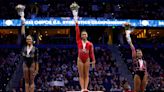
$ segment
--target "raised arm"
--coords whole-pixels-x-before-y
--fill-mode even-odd
[[[132,58],[136,58],[136,51],[134,46],[131,40],[130,34],[132,30],[130,28],[130,24],[126,24],[125,27],[126,39],[128,43],[129,44],[132,51]]]
[[[76,24],[76,42],[78,43],[79,40],[81,40],[80,35],[80,29],[77,21]]]
[[[73,2],[70,6],[73,16],[74,22],[75,20],[76,28],[75,26],[76,34],[76,40],[77,44],[81,39],[80,34],[80,29],[78,23],[78,8],[79,8],[78,4],[74,2],[74,4]]]
[[[25,26],[25,20],[24,16],[21,16],[21,38],[20,36],[21,40],[20,38],[21,43],[20,41],[21,46],[24,46],[26,43],[26,39]]]
[[[21,35],[25,37],[25,20],[24,16],[21,16]]]
[[[132,58],[136,58],[136,50],[132,42],[129,42],[131,43],[127,43],[129,44],[132,51]],[[129,38],[125,38],[128,40]],[[130,39],[131,39],[132,38],[130,38]]]

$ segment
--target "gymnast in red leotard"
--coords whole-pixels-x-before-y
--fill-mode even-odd
[[[76,23],[76,41],[78,49],[78,58],[77,63],[79,74],[79,79],[81,88],[83,92],[87,92],[88,91],[87,87],[88,89],[89,77],[89,71],[90,63],[93,63],[92,64],[93,69],[95,66],[95,62],[94,49],[93,44],[89,41],[87,39],[88,35],[86,31],[82,31],[81,34],[81,38],[80,35],[80,31],[77,20]],[[92,61],[92,62],[90,62],[90,57]]]
[[[81,35],[82,39],[80,37],[80,30],[77,22],[76,25],[76,40],[78,48],[78,56],[80,60],[84,63],[86,63],[87,59],[90,58],[91,58],[93,62],[95,60],[94,55],[94,51],[93,44],[89,41],[87,41],[87,38],[88,36],[86,31],[82,31]]]

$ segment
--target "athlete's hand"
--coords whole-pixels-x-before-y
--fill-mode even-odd
[[[36,76],[38,73],[38,71],[34,71],[33,75]]]
[[[77,22],[78,20],[78,11],[74,10],[71,12],[73,13],[74,21]]]
[[[91,64],[92,64],[92,68],[95,68],[95,65],[96,61],[92,61]]]
[[[73,10],[72,12],[74,17],[78,17],[78,11],[77,10]]]
[[[125,29],[125,30],[129,30],[131,26],[131,24],[127,22],[128,23],[124,23],[123,26]]]
[[[122,25],[125,27],[130,27],[131,25],[131,24],[127,22]]]
[[[131,44],[132,40],[131,42],[131,38],[130,35],[133,30],[131,27],[131,24],[129,23],[124,23],[123,26],[125,27],[125,31],[126,37],[128,44]]]

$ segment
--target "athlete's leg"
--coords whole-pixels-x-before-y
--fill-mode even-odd
[[[144,91],[146,88],[148,80],[148,76],[146,75],[145,74],[141,83],[141,92],[145,92]]]
[[[84,64],[78,57],[77,64],[79,75],[79,80],[82,91],[84,88],[84,84],[85,86],[84,81]]]
[[[136,74],[135,73],[134,80],[134,92],[139,92],[140,91],[141,81],[140,76]]]
[[[30,68],[30,92],[34,92],[35,84],[34,85],[35,74],[34,76],[35,68],[35,63],[32,63],[32,64]]]
[[[29,76],[29,69],[25,63],[23,63],[23,71],[25,82],[25,92],[29,92],[29,79],[30,81]]]
[[[84,89],[86,89],[87,90],[89,82],[89,73],[90,63],[90,59],[87,59],[86,63],[84,65],[84,82],[85,84]]]

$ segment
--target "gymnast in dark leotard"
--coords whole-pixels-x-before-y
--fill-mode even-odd
[[[35,87],[34,82],[35,77],[37,74],[39,69],[38,58],[38,50],[33,44],[33,39],[31,35],[26,36],[25,27],[25,20],[24,16],[21,16],[22,27],[21,28],[21,36],[22,34],[21,38],[22,42],[21,43],[22,47],[23,47],[21,52],[23,63],[23,71],[25,82],[25,91],[28,92],[34,92],[34,87],[35,89],[34,85]]]
[[[141,49],[135,49],[135,48],[131,40],[130,34],[132,31],[130,27],[132,26],[128,23],[125,23],[124,25],[125,27],[126,37],[128,44],[129,44],[132,51],[132,53],[133,67],[135,75],[134,76],[134,92],[140,92],[138,91],[144,92],[148,81],[148,76],[146,62],[142,57],[143,57],[143,54]]]

